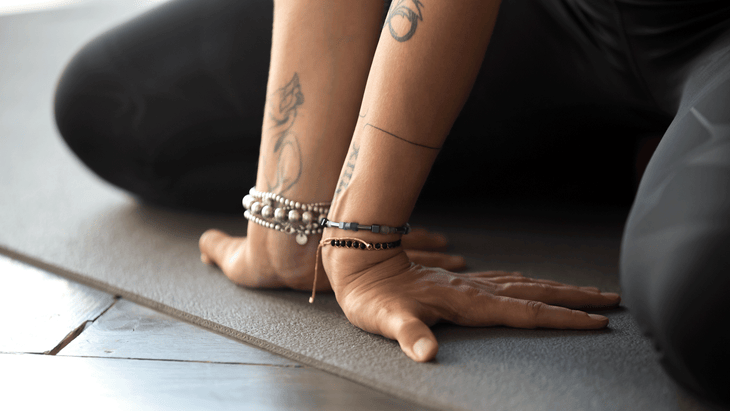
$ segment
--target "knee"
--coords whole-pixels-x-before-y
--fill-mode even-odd
[[[673,377],[687,388],[715,401],[730,403],[726,388],[730,385],[730,356],[726,347],[730,340],[730,307],[727,303],[727,294],[730,290],[730,226],[710,228],[700,224],[687,224],[666,229],[644,237],[626,235],[622,246],[621,271],[624,300],[644,330],[650,335],[661,354],[664,367]]]
[[[90,42],[73,57],[60,76],[54,96],[54,111],[57,128],[67,145],[81,161],[99,176],[116,185],[129,189],[132,179],[128,174],[137,168],[135,164],[139,163],[139,147],[134,147],[134,140],[130,129],[141,107],[139,100],[135,102],[134,95],[124,78],[119,74],[105,47],[105,37],[103,36]]]

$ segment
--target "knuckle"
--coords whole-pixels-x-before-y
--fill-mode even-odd
[[[449,281],[448,281],[451,286],[459,286],[463,284],[464,282],[462,278],[455,276],[450,276]]]
[[[514,290],[514,284],[512,283],[500,283],[495,285],[496,289],[496,291],[495,289],[497,295],[507,295],[511,294]]]
[[[539,301],[535,301],[531,300],[526,303],[527,310],[529,315],[531,319],[536,319],[540,317],[544,311],[546,306],[545,304]]]

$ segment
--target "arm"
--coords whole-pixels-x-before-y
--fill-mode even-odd
[[[463,0],[458,2],[430,0],[396,0],[392,4],[387,25],[382,32],[365,91],[360,116],[350,150],[357,160],[353,167],[344,167],[329,217],[333,221],[400,226],[407,222],[419,193],[442,143],[465,101],[480,66],[498,11],[499,1]],[[599,328],[607,326],[607,318],[548,304],[571,307],[618,305],[619,295],[599,292],[594,288],[568,286],[508,273],[481,273],[459,275],[413,264],[399,248],[373,252],[322,246],[323,264],[341,307],[350,321],[362,329],[398,340],[404,352],[415,361],[428,361],[436,355],[437,341],[428,326],[443,320],[471,326],[506,325],[518,327]],[[356,237],[370,243],[397,240],[399,236],[347,231],[328,227],[323,238]],[[444,195],[450,194],[445,186]]]
[[[271,58],[256,184],[256,190],[277,193],[289,199],[305,203],[329,201],[332,197],[354,128],[369,69],[375,49],[382,16],[382,0],[373,0],[353,2],[336,0],[276,0],[274,9]],[[319,238],[310,238],[304,246],[297,244],[292,236],[248,222],[248,238],[232,238],[217,230],[208,230],[200,239],[201,258],[204,262],[217,264],[231,280],[238,284],[251,287],[311,289],[316,248]],[[422,233],[414,246],[429,248],[445,241]],[[326,277],[321,276],[316,288],[323,290],[330,288]],[[241,197],[246,193],[247,188],[242,188]]]

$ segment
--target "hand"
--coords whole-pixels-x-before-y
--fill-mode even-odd
[[[398,341],[403,352],[413,360],[421,362],[433,359],[438,351],[437,341],[429,327],[440,321],[446,321],[465,326],[491,326],[502,325],[519,328],[598,329],[606,327],[609,321],[606,317],[566,308],[609,307],[619,305],[620,295],[613,293],[602,293],[596,288],[567,285],[552,281],[527,278],[518,273],[498,272],[484,272],[468,274],[457,274],[442,269],[425,267],[411,262],[405,252],[397,249],[384,251],[366,251],[323,247],[323,262],[340,305],[349,320],[359,328]]]
[[[216,229],[207,230],[200,238],[199,243],[203,263],[219,266],[227,277],[236,284],[253,288],[290,288],[298,290],[311,290],[314,277],[315,256],[319,238],[314,236],[303,246],[297,244],[292,236],[251,223],[248,224],[248,237],[231,237]],[[403,242],[408,258],[417,263],[446,268],[450,270],[461,270],[466,266],[463,257],[449,255],[436,251],[445,249],[449,243],[444,236],[421,229],[414,229],[411,233],[404,237]],[[316,287],[317,291],[330,291],[331,287],[326,275],[319,275]]]

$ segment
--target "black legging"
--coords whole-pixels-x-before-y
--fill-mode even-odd
[[[450,196],[474,197],[483,192],[493,201],[505,197],[574,197],[621,202],[632,197],[632,165],[636,142],[644,136],[663,136],[639,187],[623,240],[620,269],[624,301],[662,352],[666,369],[685,386],[710,398],[728,401],[730,357],[725,347],[730,341],[730,310],[722,297],[730,288],[730,7],[726,0],[683,1],[627,0],[503,1],[495,31],[474,89],[436,163],[422,196],[435,198],[447,186]],[[271,0],[174,0],[98,37],[74,57],[61,78],[56,95],[56,119],[62,136],[82,161],[100,176],[146,201],[184,207],[240,211],[240,197],[254,184],[269,58],[272,14]]]

